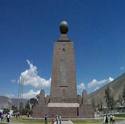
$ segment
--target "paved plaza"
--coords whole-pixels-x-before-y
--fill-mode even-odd
[[[125,124],[125,121],[120,121],[122,122],[116,123],[117,124]]]

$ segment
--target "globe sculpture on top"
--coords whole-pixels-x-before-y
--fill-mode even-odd
[[[67,21],[61,21],[60,26],[60,30],[61,34],[67,34],[68,30],[68,25]]]

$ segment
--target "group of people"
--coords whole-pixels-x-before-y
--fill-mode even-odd
[[[55,119],[52,119],[52,124],[54,124],[55,121],[56,123],[57,124],[62,124],[62,120],[61,115],[56,115]],[[45,120],[45,124],[49,123],[48,122],[47,119],[48,117],[46,113],[44,120]]]
[[[56,118],[56,124],[61,124],[62,122],[62,120],[61,115],[57,115]]]
[[[9,113],[5,114],[4,115],[1,111],[0,113],[0,117],[1,123],[4,119],[5,117],[8,124],[10,121],[10,114]]]
[[[115,116],[111,114],[112,115],[105,115],[104,118],[104,124],[114,124],[115,122]]]

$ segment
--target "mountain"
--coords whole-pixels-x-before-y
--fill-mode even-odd
[[[10,108],[12,104],[11,98],[10,100],[8,97],[4,96],[0,96],[0,108]]]
[[[18,106],[19,102],[19,99],[17,98],[11,98],[4,96],[0,96],[0,109],[5,108],[11,108],[12,105]],[[22,104],[25,105],[27,101],[27,99],[23,99],[20,101],[24,103]]]
[[[21,101],[23,104],[24,106],[27,102],[27,99],[23,99],[19,100],[18,98],[11,98],[11,99],[13,105],[18,106],[19,102]]]
[[[92,93],[88,95],[88,98],[89,102],[93,101],[94,100],[96,104],[100,103],[101,101],[104,105],[105,103],[105,99],[104,98],[105,94],[105,90],[107,87],[111,87],[110,88],[112,92],[112,94],[115,100],[118,100],[120,94],[121,95],[122,95],[123,89],[125,86],[125,73],[123,74],[115,79],[115,80],[107,84],[101,88]]]

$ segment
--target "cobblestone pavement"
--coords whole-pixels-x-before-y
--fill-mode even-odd
[[[60,124],[73,124],[73,122],[69,120],[67,121],[62,121],[62,123]],[[56,122],[53,123],[56,124]]]
[[[125,124],[125,121],[120,121],[122,122],[118,122],[115,124]]]

